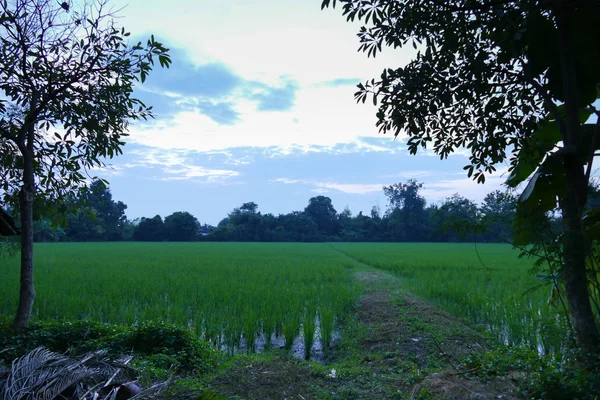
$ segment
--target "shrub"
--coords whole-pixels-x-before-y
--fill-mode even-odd
[[[64,353],[68,351],[73,354],[102,349],[106,350],[109,355],[118,357],[123,354],[133,354],[145,359],[149,357],[153,365],[157,363],[156,367],[168,369],[173,367],[179,372],[190,372],[205,373],[215,368],[219,359],[219,354],[187,328],[161,322],[146,322],[128,327],[105,324],[87,320],[52,322],[34,322],[25,331],[17,333],[13,331],[7,318],[0,318],[0,359],[6,363],[38,347],[42,346],[52,351]],[[158,361],[163,354],[163,362]]]

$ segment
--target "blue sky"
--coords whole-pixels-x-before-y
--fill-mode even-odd
[[[322,194],[330,197],[339,212],[347,205],[353,213],[368,212],[375,205],[386,208],[381,186],[414,178],[425,184],[423,193],[429,202],[436,202],[456,192],[480,202],[487,193],[502,186],[506,165],[484,185],[478,185],[467,178],[462,168],[468,161],[462,153],[441,161],[429,152],[414,156],[408,155],[403,139],[379,134],[375,126],[375,108],[370,104],[356,104],[353,97],[358,82],[378,76],[383,68],[400,66],[412,58],[412,49],[386,50],[374,60],[358,52],[357,25],[346,22],[338,10],[320,10],[320,0],[243,0],[234,2],[115,0],[115,9],[125,6],[118,21],[138,39],[153,35],[172,49],[173,66],[168,70],[155,69],[144,85],[137,86],[136,95],[155,108],[156,119],[150,122],[133,124],[123,156],[110,160],[111,168],[94,172],[110,181],[114,198],[125,201],[129,218],[169,214],[176,211],[189,211],[203,223],[215,224],[235,207],[249,201],[257,202],[260,211],[277,214],[304,209],[310,197]]]

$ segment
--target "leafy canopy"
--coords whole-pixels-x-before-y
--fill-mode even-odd
[[[378,107],[377,125],[382,133],[408,134],[408,148],[414,155],[420,148],[431,147],[442,159],[463,146],[470,151],[469,164],[464,167],[479,182],[485,182],[485,174],[495,171],[495,165],[507,160],[507,150],[512,150],[510,186],[515,186],[527,179],[563,137],[565,112],[560,105],[565,99],[560,70],[555,2],[543,0],[332,0],[323,0],[322,9],[339,2],[348,21],[360,20],[364,25],[358,34],[360,42],[359,50],[373,57],[386,46],[397,48],[413,45],[416,56],[403,67],[385,69],[380,77],[359,85],[356,100],[364,102],[370,97]],[[597,1],[572,0],[573,54],[577,68],[577,83],[578,101],[582,109],[582,124],[592,112],[592,104],[598,97],[598,84],[600,80],[600,17]],[[591,150],[583,146],[576,150],[587,156]],[[583,133],[591,138],[592,127],[583,127]]]
[[[20,185],[24,154],[31,154],[34,160],[34,172],[38,193],[43,193],[49,204],[54,204],[73,190],[85,186],[87,171],[104,166],[104,159],[121,154],[130,121],[152,117],[152,109],[133,96],[134,85],[145,80],[156,60],[163,67],[169,67],[171,60],[165,47],[152,36],[146,43],[128,43],[129,32],[117,26],[108,0],[71,1],[66,8],[55,0],[0,0],[0,188],[7,199],[13,198]]]

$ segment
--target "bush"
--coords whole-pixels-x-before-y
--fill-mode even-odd
[[[523,395],[530,399],[557,400],[596,399],[595,395],[600,392],[600,360],[585,356],[572,349],[566,350],[559,358],[548,355],[541,356],[531,349],[520,347],[501,347],[497,349],[480,354],[473,353],[463,360],[463,367],[470,371],[472,375],[484,380],[499,376],[505,376],[515,372],[522,372],[519,384],[519,388]]]
[[[10,322],[7,318],[0,318],[0,359],[6,363],[38,347],[42,346],[56,352],[76,354],[101,349],[107,350],[109,355],[118,356],[125,354],[134,354],[142,359],[149,358],[154,367],[167,369],[172,366],[179,372],[188,372],[205,373],[215,368],[219,359],[219,354],[206,343],[186,328],[162,322],[146,322],[128,327],[105,324],[87,320],[52,322],[34,322],[25,331],[17,333],[12,330]]]
[[[181,370],[187,371],[208,372],[215,368],[218,355],[209,345],[187,329],[179,326],[162,322],[144,322],[112,337],[109,341],[103,340],[101,344],[107,347],[112,354],[126,354],[131,352],[143,356],[148,356],[161,354],[175,357]]]

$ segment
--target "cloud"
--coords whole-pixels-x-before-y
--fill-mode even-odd
[[[196,165],[182,165],[174,168],[167,168],[163,171],[170,175],[160,178],[160,180],[168,181],[171,180],[191,180],[198,183],[222,183],[228,179],[239,176],[239,172],[231,170],[217,169],[211,169]]]
[[[316,186],[311,191],[319,193],[323,193],[327,192],[331,189],[348,194],[365,194],[382,191],[383,184],[366,184],[344,183],[340,183],[324,181],[320,181],[301,179],[278,178],[271,181],[276,183],[291,184],[306,184]]]
[[[135,95],[147,105],[152,106],[156,117],[174,119],[179,114],[185,112],[195,112],[208,117],[217,124],[226,125],[233,125],[241,120],[238,107],[245,102],[253,102],[253,111],[289,111],[294,105],[298,85],[292,80],[286,77],[280,84],[272,86],[264,82],[245,79],[220,62],[215,61],[203,64],[195,64],[186,52],[179,49],[171,49],[171,55],[173,62],[169,69],[158,68],[153,71],[145,84],[136,88]]]
[[[227,125],[232,125],[236,123],[239,119],[239,112],[236,111],[233,104],[229,102],[225,102],[215,103],[208,101],[200,101],[198,104],[198,108],[202,114],[206,115],[214,121],[220,124]]]
[[[169,69],[159,68],[155,68],[149,76],[147,82],[147,86],[155,91],[167,91],[181,95],[196,97],[205,97],[213,99],[221,99],[233,93],[239,86],[243,84],[244,80],[224,64],[219,62],[214,62],[198,65],[193,62],[187,52],[176,48],[170,48],[170,54],[173,61]]]
[[[483,201],[484,197],[489,193],[495,190],[505,191],[506,187],[504,184],[506,180],[506,174],[507,168],[501,168],[492,175],[487,176],[485,184],[479,184],[470,178],[454,179],[431,181],[425,183],[421,194],[431,202],[436,202],[452,196],[453,194],[458,193],[462,196],[479,203]]]
[[[333,189],[344,193],[353,194],[366,194],[375,192],[379,192],[382,190],[383,184],[346,184],[327,182],[315,182],[315,185],[319,188]]]
[[[318,82],[317,86],[331,87],[346,86],[356,86],[362,80],[359,78],[338,78],[330,80],[326,81]]]
[[[212,168],[197,164],[192,152],[173,150],[163,150],[162,149],[137,149],[128,152],[128,155],[134,155],[134,161],[120,165],[118,169],[129,168],[157,168],[161,171],[162,175],[153,177],[152,179],[167,181],[182,180],[189,180],[198,183],[217,183],[224,184],[231,178],[239,176],[240,172],[230,169]]]
[[[271,87],[261,84],[256,86],[263,88],[250,97],[254,100],[258,103],[257,108],[258,111],[289,111],[294,105],[298,88],[297,84],[292,81],[288,81],[281,87]]]

